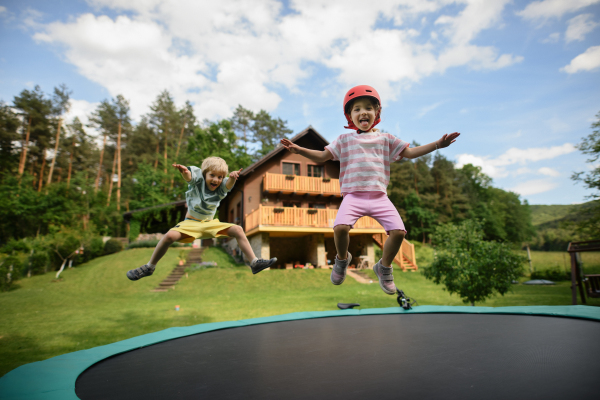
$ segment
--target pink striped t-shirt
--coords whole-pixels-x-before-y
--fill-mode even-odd
[[[324,148],[330,151],[335,161],[340,161],[340,184],[342,194],[354,192],[377,191],[386,193],[390,177],[390,163],[402,158],[401,154],[404,149],[409,146],[408,142],[403,141],[391,134],[377,131],[359,134],[355,132],[342,134]]]

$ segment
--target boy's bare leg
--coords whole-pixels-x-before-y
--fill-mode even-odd
[[[336,225],[334,228],[334,239],[336,247],[337,254],[338,260],[344,260],[347,258],[347,254],[349,245],[349,232],[351,227],[348,225]]]
[[[224,230],[217,233],[220,234],[224,234],[228,236],[233,237],[236,239],[240,249],[249,261],[252,262],[256,257],[243,230],[240,226],[236,225]]]
[[[149,264],[156,265],[160,260],[166,253],[168,249],[174,242],[179,240],[190,236],[174,230],[170,230],[167,234],[164,235],[157,245],[154,251],[150,260]]]
[[[235,225],[222,231],[218,232],[218,234],[224,234],[228,236],[233,237],[236,239],[241,250],[250,262],[250,266],[252,270],[253,274],[255,274],[269,267],[274,264],[277,260],[277,258],[272,258],[269,260],[258,259],[253,251],[245,234],[241,226]]]
[[[382,259],[382,265],[385,267],[389,267],[392,263],[394,258],[397,254],[400,249],[403,240],[405,236],[405,232],[401,230],[389,230],[389,236],[384,245]]]

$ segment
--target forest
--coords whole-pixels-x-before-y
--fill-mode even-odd
[[[207,156],[219,156],[226,160],[231,170],[247,167],[277,146],[281,138],[294,135],[285,122],[263,110],[255,112],[238,105],[231,118],[214,121],[202,120],[195,115],[190,101],[179,108],[167,90],[160,93],[139,121],[132,121],[128,100],[120,95],[100,102],[85,125],[77,118],[65,120],[71,94],[65,85],[60,85],[50,94],[44,93],[39,86],[24,90],[9,103],[0,102],[0,223],[0,251],[5,254],[33,254],[38,246],[48,252],[49,268],[57,269],[69,254],[94,238],[103,236],[122,237],[126,235],[123,213],[130,210],[160,205],[183,199],[187,186],[170,164],[200,165]],[[439,151],[414,160],[405,159],[393,164],[388,193],[410,230],[409,239],[429,244],[435,226],[477,218],[483,225],[485,239],[510,243],[517,247],[536,238],[529,205],[516,194],[494,187],[490,178],[481,172],[481,168],[469,164],[459,168]],[[70,237],[72,245],[61,251],[55,251],[62,245],[54,243],[60,237]]]

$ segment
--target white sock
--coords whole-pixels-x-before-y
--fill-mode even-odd
[[[258,258],[256,257],[252,260],[251,265],[254,265],[258,260]]]
[[[149,262],[147,264],[150,268],[154,268],[157,266],[153,264],[152,264]]]

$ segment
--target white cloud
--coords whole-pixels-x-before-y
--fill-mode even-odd
[[[600,67],[600,46],[592,46],[583,53],[577,56],[572,60],[571,60],[570,64],[560,69],[560,71],[570,74],[576,73],[582,71],[590,71]]]
[[[2,6],[0,6],[0,15],[3,15],[7,13],[8,12],[6,7]]]
[[[551,33],[546,39],[542,40],[542,43],[555,43],[559,41],[560,37],[560,33],[558,32],[553,32],[555,33]]]
[[[519,184],[507,190],[517,193],[521,195],[526,196],[537,194],[549,191],[559,186],[558,183],[545,179],[541,179],[537,180],[530,180]]]
[[[94,110],[98,107],[99,103],[97,102],[92,103],[85,100],[70,99],[70,107],[68,112],[64,115],[64,119],[67,123],[71,123],[75,117],[78,117],[84,126],[89,123],[89,117]]]
[[[168,89],[179,104],[188,99],[195,103],[196,112],[203,118],[226,117],[239,103],[255,111],[261,108],[271,111],[282,101],[276,90],[297,91],[301,84],[314,73],[311,65],[326,66],[336,74],[330,91],[343,92],[351,85],[366,83],[374,85],[386,100],[396,99],[399,89],[433,74],[439,74],[452,67],[465,67],[477,70],[503,68],[523,60],[520,56],[500,53],[496,47],[472,44],[483,30],[501,27],[503,10],[510,0],[487,2],[476,0],[404,0],[373,2],[366,7],[363,1],[316,0],[308,2],[292,0],[288,5],[292,12],[284,15],[282,2],[271,0],[257,2],[192,0],[157,0],[147,1],[87,0],[98,12],[81,15],[66,22],[56,21],[37,29],[36,40],[57,45],[68,62],[76,66],[82,75],[108,89],[111,96],[122,94],[130,100],[134,117],[144,112],[160,91]],[[128,13],[114,18],[99,14],[105,9]],[[427,21],[419,27],[403,25],[406,20]],[[386,29],[376,25],[383,17],[391,23]],[[361,29],[356,29],[353,21],[361,21]]]
[[[592,20],[593,16],[592,14],[582,14],[573,18],[568,21],[568,26],[565,35],[565,41],[568,43],[572,41],[583,41],[586,35],[595,29],[599,24]]]
[[[548,167],[543,167],[539,169],[538,168],[538,172],[544,175],[550,176],[553,177],[557,177],[561,175],[560,172]]]
[[[496,158],[492,158],[488,156],[480,156],[469,154],[461,154],[457,156],[457,167],[460,168],[466,164],[472,164],[476,166],[480,166],[485,174],[493,178],[501,178],[509,175],[507,167],[514,164],[523,165],[532,162],[551,159],[576,151],[575,146],[569,142],[559,146],[523,149],[511,148]],[[541,170],[548,172],[549,168],[541,168],[538,172],[543,173]],[[525,171],[521,169],[516,173],[524,173]]]
[[[417,118],[422,118],[423,116],[439,107],[444,102],[438,102],[422,108],[420,112],[417,114]]]
[[[527,20],[544,20],[552,18],[559,18],[568,13],[572,13],[593,4],[600,2],[600,0],[544,0],[540,1],[534,1],[529,4],[521,11],[516,14]]]

